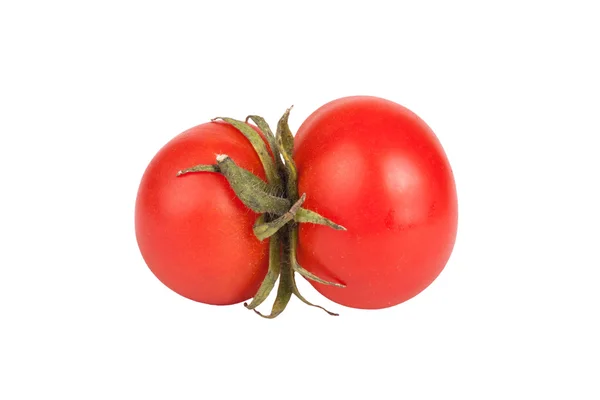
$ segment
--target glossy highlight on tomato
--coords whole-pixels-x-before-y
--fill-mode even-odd
[[[214,164],[216,154],[228,154],[241,166],[264,180],[265,174],[261,161],[249,141],[234,126],[221,122],[210,122],[185,131],[166,144],[151,161],[142,178],[137,196],[135,212],[135,228],[138,244],[144,259],[155,276],[169,288],[183,296],[202,303],[222,305],[239,303],[253,297],[267,272],[269,240],[259,241],[254,235],[252,228],[257,216],[238,199],[225,178],[221,174],[201,173],[177,177],[178,171],[200,163]]]
[[[297,164],[299,193],[307,193],[305,206],[347,228],[342,232],[311,224],[301,224],[299,230],[298,260],[303,267],[324,279],[342,282],[348,286],[343,289],[310,281],[320,293],[334,302],[354,308],[375,309],[397,305],[417,295],[433,282],[447,263],[455,243],[458,212],[456,189],[451,166],[439,141],[427,124],[411,111],[396,103],[376,97],[356,96],[335,100],[316,110],[301,126],[296,135],[294,158]]]

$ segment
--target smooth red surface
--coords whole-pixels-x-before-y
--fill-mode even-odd
[[[268,269],[268,240],[261,242],[255,237],[252,230],[257,214],[245,207],[237,197],[223,176],[212,173],[195,173],[177,177],[177,171],[199,164],[214,164],[216,154],[228,154],[240,166],[249,170],[265,180],[265,175],[260,160],[247,139],[232,126],[219,122],[212,122],[195,127],[177,136],[159,151],[148,166],[142,178],[136,202],[135,219],[136,236],[142,254],[151,271],[167,286],[181,295],[199,302],[219,305],[239,303],[248,299],[255,294]]]
[[[411,111],[395,103],[380,98],[360,96],[339,99],[325,105],[313,113],[302,125],[296,134],[294,155],[299,171],[299,193],[308,193],[304,207],[315,211],[346,227],[348,231],[336,231],[326,227],[308,224],[300,224],[298,260],[303,267],[325,279],[342,281],[347,288],[337,288],[311,282],[318,291],[331,300],[350,307],[374,309],[392,306],[408,300],[426,288],[440,273],[449,259],[455,240],[457,228],[457,202],[454,178],[444,150],[430,128]]]

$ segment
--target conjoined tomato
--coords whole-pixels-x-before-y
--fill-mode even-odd
[[[145,171],[138,191],[135,213],[135,227],[137,239],[143,258],[156,277],[168,287],[183,296],[200,302],[217,305],[234,304],[248,299],[255,294],[268,269],[268,240],[261,242],[254,235],[252,228],[257,216],[238,199],[225,178],[221,174],[201,173],[177,177],[177,171],[199,164],[214,164],[216,154],[228,154],[242,167],[249,170],[264,180],[265,173],[259,158],[249,141],[233,126],[220,122],[211,122],[191,129],[174,138],[157,153]]]
[[[348,97],[331,102],[318,109],[302,124],[296,135],[294,156],[299,174],[299,192],[308,194],[304,206],[346,227],[348,231],[336,231],[320,225],[300,224],[298,258],[303,267],[322,278],[346,283],[345,289],[311,282],[318,291],[331,300],[350,307],[370,309],[389,307],[408,300],[422,291],[438,276],[448,261],[454,245],[457,229],[457,201],[455,183],[450,165],[443,149],[433,132],[418,116],[396,103],[375,97]]]
[[[298,291],[293,278],[294,271],[309,279],[315,288],[329,299],[346,306],[369,309],[389,307],[408,300],[422,291],[436,279],[448,261],[456,238],[458,208],[453,174],[444,150],[432,130],[411,111],[393,102],[374,97],[357,96],[335,100],[315,111],[302,125],[294,139],[287,125],[288,109],[278,124],[276,139],[262,117],[250,116],[266,134],[269,140],[254,126],[263,141],[242,121],[214,122],[197,126],[177,136],[159,151],[145,171],[138,193],[135,215],[136,235],[144,259],[154,274],[169,288],[187,298],[210,304],[235,304],[255,296],[248,308],[256,310],[272,289],[278,275],[280,282],[270,318],[277,316],[284,309],[292,294],[307,302]],[[289,152],[294,144],[293,158],[297,167],[297,182]],[[178,176],[178,170],[199,166]],[[259,221],[254,210],[266,213]],[[346,287],[336,287],[332,282],[343,283]]]

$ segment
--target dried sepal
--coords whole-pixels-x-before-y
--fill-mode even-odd
[[[278,235],[274,235],[270,240],[269,247],[269,267],[266,275],[257,292],[250,303],[243,303],[249,309],[254,309],[264,302],[271,292],[280,274],[281,268],[281,241]]]
[[[339,316],[339,314],[335,313],[334,313],[319,305],[314,304],[308,301],[305,297],[301,295],[297,287],[296,283],[295,278],[292,273],[292,291],[294,295],[304,303],[310,306],[318,308],[324,311],[328,314],[332,316]]]
[[[248,115],[245,120],[246,124],[251,119],[256,125],[264,134],[266,138],[274,158],[277,169],[281,173],[285,173],[285,167],[282,160],[275,135],[268,124],[264,118],[256,115]]]
[[[286,177],[286,188],[288,196],[291,201],[296,201],[299,197],[297,185],[297,171],[295,163],[292,157],[293,151],[293,136],[289,128],[288,122],[289,114],[291,110],[290,106],[286,111],[279,121],[278,123],[276,137],[279,150],[284,160]]]
[[[220,171],[218,165],[205,164],[201,164],[193,167],[178,171],[177,176],[180,176],[185,175],[189,173],[202,172],[208,172],[219,173]]]
[[[265,218],[259,218],[256,222],[253,227],[253,231],[256,237],[261,241],[275,234],[289,222],[295,219],[296,214],[307,197],[304,193],[300,198],[290,209],[290,210],[283,215],[271,221],[265,221]]]
[[[245,136],[249,140],[260,159],[265,171],[265,174],[269,183],[277,187],[281,187],[281,180],[274,163],[273,159],[269,153],[267,146],[259,133],[246,122],[226,117],[218,117],[213,119],[213,121],[217,120],[221,120],[233,126]]]
[[[284,113],[278,122],[277,129],[277,137],[281,139],[281,143],[284,151],[291,155],[293,154],[294,142],[294,138],[289,126],[288,122],[290,113],[293,107],[294,106],[290,106]]]
[[[283,255],[281,259],[281,265],[277,295],[272,307],[271,313],[267,315],[263,314],[255,309],[253,311],[264,318],[271,319],[275,318],[284,311],[291,298],[293,291],[293,286],[292,282],[293,276],[293,271],[290,265],[288,253],[289,251],[284,241],[282,248]]]
[[[328,219],[313,211],[304,208],[300,208],[295,214],[294,220],[299,223],[308,223],[324,225],[336,230],[346,230],[346,228]]]
[[[296,255],[297,239],[298,234],[297,227],[293,227],[290,231],[289,244],[290,242],[290,262],[292,266],[293,270],[297,272],[305,278],[325,285],[333,286],[342,288],[346,286],[344,284],[328,281],[321,278],[307,270],[302,267],[297,261]]]
[[[270,213],[278,215],[282,215],[286,213],[291,206],[290,201],[285,198],[279,197],[275,195],[276,189],[269,185],[249,171],[239,166],[227,155],[217,155],[217,161],[220,172],[225,176],[238,198],[248,207],[254,211],[260,213]]]

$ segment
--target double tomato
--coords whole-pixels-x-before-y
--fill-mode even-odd
[[[293,158],[297,167],[299,194],[307,194],[304,206],[345,227],[345,231],[333,230],[326,226],[307,223],[299,224],[297,254],[299,264],[313,274],[328,281],[344,282],[344,288],[310,281],[319,292],[334,302],[351,307],[369,309],[385,308],[404,302],[424,290],[440,273],[450,257],[457,231],[457,199],[453,173],[442,146],[430,128],[416,115],[400,105],[380,98],[358,96],[339,99],[320,107],[301,126],[294,139]],[[202,173],[176,177],[178,170],[201,163],[214,164],[215,154],[226,154],[240,166],[265,180],[263,165],[250,142],[234,127],[224,122],[212,122],[194,127],[171,140],[155,156],[144,173],[137,196],[135,222],[137,240],[146,263],[159,280],[174,291],[192,300],[215,305],[235,304],[254,297],[269,269],[269,239],[259,241],[254,234],[253,227],[258,215],[239,200],[226,179],[218,174]]]

